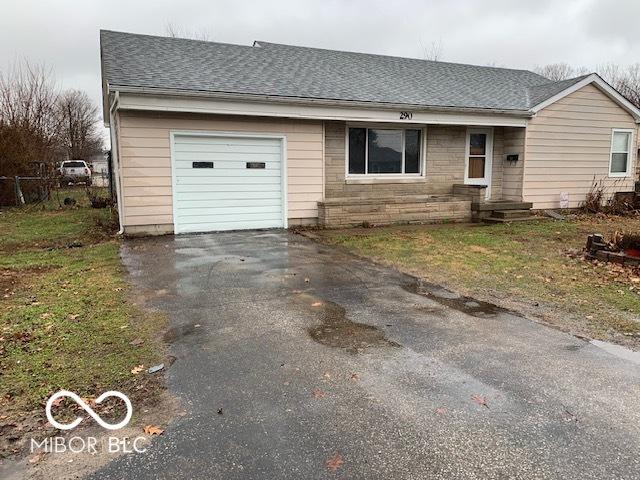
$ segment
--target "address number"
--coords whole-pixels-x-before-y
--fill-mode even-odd
[[[412,112],[402,111],[400,113],[400,120],[411,120],[412,118]]]

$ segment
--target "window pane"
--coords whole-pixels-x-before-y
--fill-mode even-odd
[[[611,173],[627,173],[627,158],[628,154],[624,153],[612,153],[611,169]]]
[[[349,128],[349,174],[365,174],[365,153],[366,129],[362,128]]]
[[[630,134],[626,132],[614,132],[613,139],[613,152],[628,152],[628,146],[629,138]]]
[[[368,173],[376,174],[379,173],[401,173],[402,165],[402,130],[390,130],[370,129],[368,135]]]
[[[468,178],[485,178],[485,157],[469,157],[469,167]]]
[[[421,130],[405,130],[405,173],[420,173],[420,148]]]
[[[486,134],[482,133],[470,133],[470,149],[469,151],[470,155],[485,155],[486,151]]]

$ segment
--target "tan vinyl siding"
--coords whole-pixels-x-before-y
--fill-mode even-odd
[[[523,174],[525,139],[525,129],[520,128],[504,127],[504,147],[503,176],[502,195],[503,199],[509,200],[522,201],[522,196]],[[518,155],[518,162],[506,162],[506,155]]]
[[[634,143],[637,136],[637,127],[631,115],[593,85],[588,85],[540,111],[529,123],[527,128],[523,178],[523,200],[532,202],[537,209],[558,208],[561,192],[568,192],[571,208],[578,207],[591,187],[594,179],[604,181],[609,196],[616,191],[628,191],[634,188],[634,173],[626,178],[609,178],[609,169],[612,128],[634,129]],[[635,171],[636,151],[631,149],[631,172]]]
[[[127,111],[122,111],[120,115],[119,145],[122,174],[122,187],[125,227],[132,226],[173,224],[172,205],[170,131],[239,132],[282,134],[287,136],[288,216],[294,225],[302,219],[317,219],[317,203],[323,199],[323,136],[322,123],[315,121],[191,114],[161,114]]]

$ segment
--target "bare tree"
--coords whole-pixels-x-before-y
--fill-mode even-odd
[[[424,46],[420,39],[420,45],[423,52],[423,59],[433,61],[441,61],[443,55],[443,51],[442,40],[440,38],[437,42],[433,40],[428,48]]]
[[[180,38],[197,40],[204,41],[211,41],[210,36],[208,31],[204,30],[196,30],[188,29],[176,26],[170,22],[165,23],[165,32],[166,36],[174,38]]]
[[[603,78],[631,102],[636,106],[640,108],[640,64],[638,63],[624,67],[614,64],[609,63],[598,66],[596,70]]]
[[[97,106],[91,100],[85,92],[77,90],[69,90],[60,95],[58,102],[58,112],[60,124],[60,139],[69,159],[88,159],[93,155],[101,152],[103,148],[102,137],[98,128],[99,119]]]
[[[34,162],[45,163],[53,163],[59,150],[59,139],[60,125],[57,107],[59,92],[50,70],[42,66],[34,66],[25,61],[17,63],[5,74],[0,73],[0,174],[29,174]]]
[[[562,62],[562,63],[549,64],[544,66],[536,66],[534,69],[535,72],[547,78],[552,81],[559,81],[571,78],[578,76],[575,68],[566,63]]]

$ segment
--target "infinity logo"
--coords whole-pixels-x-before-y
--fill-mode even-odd
[[[58,429],[63,430],[69,430],[75,428],[83,419],[83,417],[78,417],[72,422],[68,424],[62,424],[56,421],[53,417],[51,411],[54,402],[58,399],[64,397],[68,397],[72,399],[79,405],[101,426],[106,429],[112,430],[116,430],[126,426],[129,422],[133,412],[133,408],[131,402],[127,396],[120,392],[116,391],[108,391],[99,396],[95,401],[98,405],[108,397],[117,397],[124,401],[127,407],[127,413],[124,419],[120,422],[116,424],[111,424],[102,420],[99,415],[76,394],[66,390],[60,390],[49,398],[46,405],[46,415],[49,422]]]

